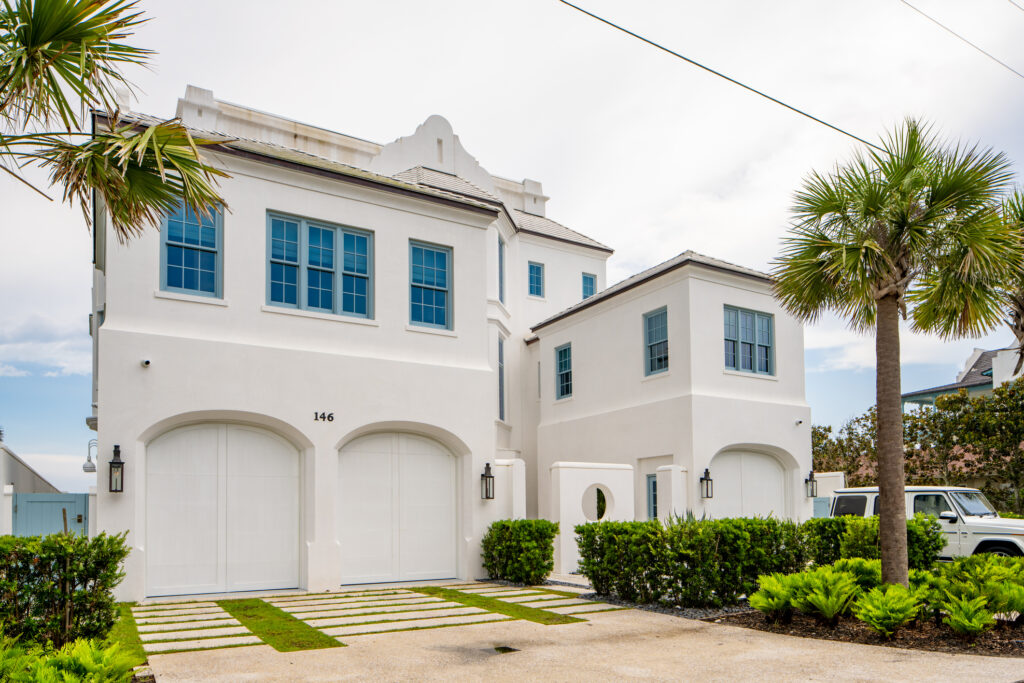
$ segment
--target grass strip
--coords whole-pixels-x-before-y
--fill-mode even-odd
[[[451,602],[457,602],[467,606],[478,607],[493,612],[546,625],[555,625],[580,622],[586,620],[578,618],[524,606],[516,603],[507,603],[500,600],[472,593],[465,593],[455,590],[434,586],[422,586],[415,588],[416,592],[439,597]]]
[[[118,644],[120,651],[131,658],[133,667],[142,665],[147,662],[147,656],[144,650],[131,610],[134,603],[118,603],[119,618],[113,626],[107,638],[108,642]]]
[[[330,637],[284,611],[260,599],[248,599],[221,600],[216,603],[263,641],[278,651],[283,652],[339,647],[344,645],[334,638]]]

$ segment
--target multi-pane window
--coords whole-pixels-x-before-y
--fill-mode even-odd
[[[586,299],[594,295],[596,291],[596,276],[592,274],[584,273],[582,275],[582,298]]]
[[[730,369],[761,374],[774,374],[773,316],[767,314],[726,306],[724,310],[724,355],[725,367]]]
[[[646,477],[647,501],[647,507],[648,519],[657,519],[658,515],[657,502],[657,483],[656,474],[648,474]]]
[[[665,371],[669,368],[668,345],[667,308],[661,309],[645,314],[643,319],[645,340],[645,374],[649,375]]]
[[[411,320],[413,324],[451,329],[451,251],[447,248],[411,242]]]
[[[372,239],[370,233],[316,223],[302,219],[271,215],[269,221],[268,297],[270,304],[371,318],[371,261]]]
[[[162,289],[210,296],[220,296],[220,256],[221,238],[220,233],[221,213],[204,216],[181,206],[166,217],[166,227],[164,231],[164,263],[162,283]]]
[[[555,385],[556,399],[568,398],[572,396],[572,367],[571,344],[566,344],[555,349]]]
[[[529,293],[531,296],[544,297],[544,264],[533,262],[528,262],[528,269]]]
[[[506,245],[503,239],[499,237],[498,240],[498,289],[499,301],[504,304],[505,301],[505,261]]]
[[[505,372],[504,349],[504,340],[499,334],[498,341],[498,414],[500,420],[505,420]]]

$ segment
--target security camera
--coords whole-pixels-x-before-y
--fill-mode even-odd
[[[803,424],[803,420],[801,419],[797,419],[794,423],[798,426]]]
[[[147,368],[151,365],[151,361],[148,359],[143,359],[140,364],[143,368]]]

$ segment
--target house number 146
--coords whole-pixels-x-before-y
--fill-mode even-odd
[[[329,422],[334,422],[334,413],[314,412],[314,421]]]

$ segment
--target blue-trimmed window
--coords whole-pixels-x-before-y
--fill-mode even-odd
[[[529,295],[539,297],[544,297],[544,289],[545,285],[544,278],[544,264],[533,262],[529,262],[528,267]]]
[[[582,298],[586,299],[592,296],[596,293],[596,276],[588,273],[582,273]]]
[[[370,318],[372,314],[372,234],[363,231],[334,226],[298,218],[269,214],[268,222],[268,303],[275,305]]]
[[[506,419],[505,378],[504,338],[499,335],[498,338],[498,415],[499,419],[504,421]]]
[[[647,474],[646,479],[647,505],[647,515],[649,520],[657,519],[658,515],[657,502],[657,483],[656,474]]]
[[[451,303],[451,282],[452,254],[449,248],[430,245],[410,241],[411,291],[410,295],[411,307],[410,318],[412,324],[448,329],[452,328]]]
[[[573,389],[572,384],[572,365],[571,344],[566,344],[555,349],[555,391],[556,399],[561,399],[571,397]]]
[[[645,342],[645,376],[667,371],[669,366],[667,315],[667,308],[662,308],[648,313],[643,316],[643,323]]]
[[[214,297],[221,297],[221,283],[222,215],[218,212],[203,216],[181,205],[177,210],[167,216],[164,225],[162,245],[162,267],[161,288],[165,290]]]
[[[774,360],[773,315],[729,306],[724,306],[724,360],[726,368],[743,372],[771,375],[775,375]]]
[[[506,245],[504,240],[499,235],[498,242],[498,298],[501,303],[505,303],[505,271]]]

